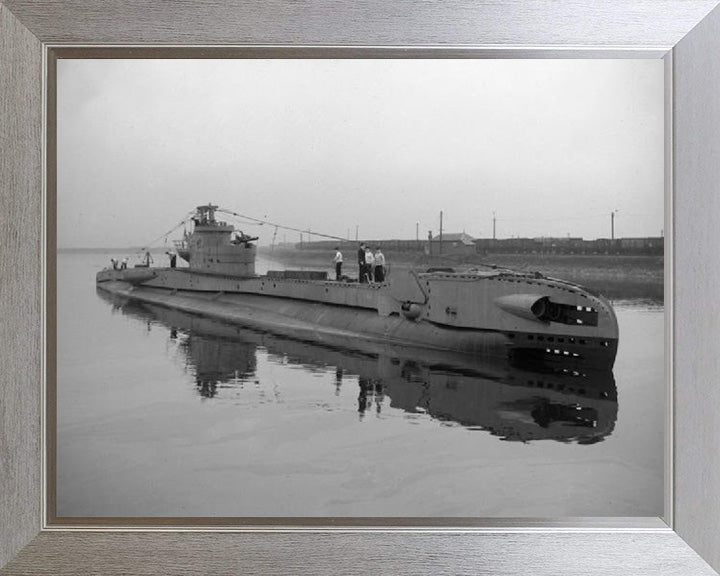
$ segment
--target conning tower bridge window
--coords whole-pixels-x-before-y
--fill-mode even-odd
[[[195,225],[200,225],[204,226],[209,225],[213,225],[216,223],[215,218],[215,212],[219,207],[208,203],[208,205],[204,205],[196,207],[196,212],[193,218]]]

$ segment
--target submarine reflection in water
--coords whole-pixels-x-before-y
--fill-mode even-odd
[[[215,398],[223,387],[242,386],[250,380],[256,383],[257,347],[266,352],[271,362],[301,366],[306,370],[326,372],[334,367],[336,393],[350,382],[358,387],[357,412],[362,419],[371,411],[379,413],[387,406],[412,414],[425,414],[447,425],[458,424],[470,430],[483,430],[503,440],[525,442],[544,439],[593,445],[612,433],[618,415],[617,392],[613,375],[611,371],[580,373],[556,368],[552,370],[505,361],[469,360],[463,356],[404,347],[379,347],[375,344],[359,342],[357,351],[284,338],[167,308],[125,300],[98,292],[102,298],[113,303],[114,310],[143,321],[149,325],[158,324],[168,328],[171,339],[175,339],[195,377],[198,393],[205,398]]]

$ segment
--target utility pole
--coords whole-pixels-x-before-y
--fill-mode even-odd
[[[494,210],[493,213],[493,240],[496,240],[496,216]]]
[[[440,254],[442,253],[443,231],[443,212],[441,209],[440,213],[440,217],[439,236],[439,249],[438,253]]]
[[[615,240],[614,227],[614,223],[615,215],[618,211],[617,208],[616,210],[611,211],[611,240]]]

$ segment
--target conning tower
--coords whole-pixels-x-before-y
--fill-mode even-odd
[[[230,224],[216,220],[215,215],[218,206],[208,204],[198,206],[193,217],[194,228],[192,233],[187,235],[178,248],[178,252],[181,257],[188,261],[190,270],[203,273],[242,277],[255,277],[256,237],[250,237],[239,231],[235,231],[234,227]]]

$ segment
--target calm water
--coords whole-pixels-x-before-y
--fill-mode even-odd
[[[117,302],[96,292],[93,275],[110,260],[106,254],[59,254],[58,260],[58,516],[440,516],[504,517],[521,516],[657,516],[663,514],[664,424],[663,309],[631,301],[617,303],[621,345],[613,374],[584,378],[540,374],[499,362],[469,362],[405,349],[379,355],[365,350],[345,350],[285,339],[160,308]]]

